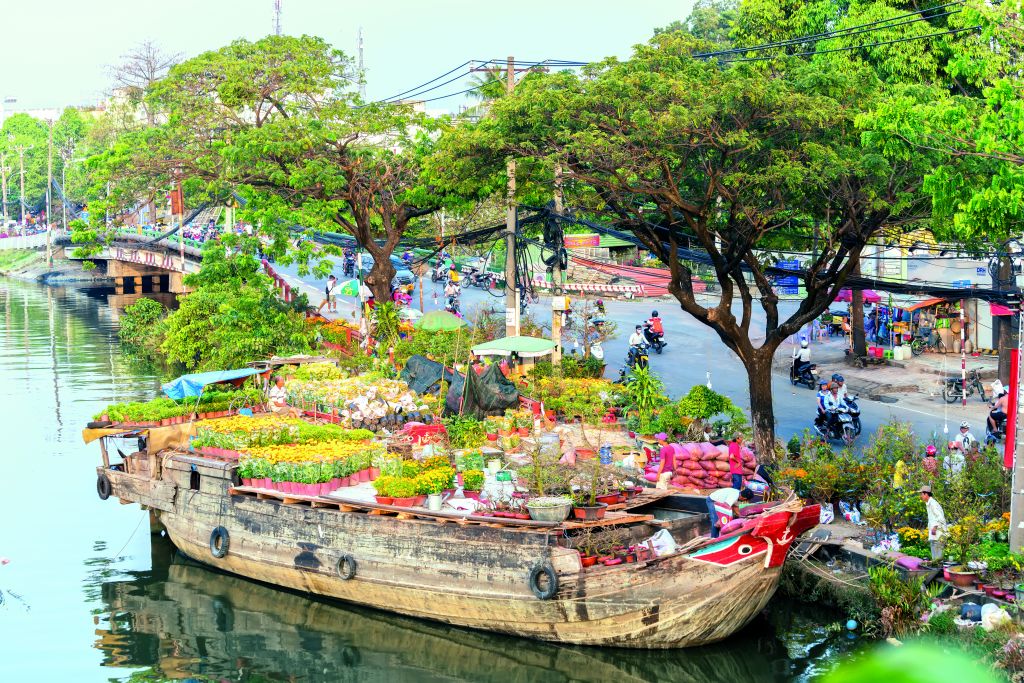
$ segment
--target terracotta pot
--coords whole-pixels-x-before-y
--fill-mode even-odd
[[[594,457],[596,453],[595,449],[581,448],[576,448],[575,452],[577,459],[590,459]]]
[[[252,485],[252,479],[250,478],[243,478],[241,479],[243,486],[247,487],[251,487]]]
[[[581,563],[583,567],[590,567],[597,563],[597,556],[581,556]]]
[[[372,481],[376,479],[380,476],[380,469],[375,467],[371,467],[369,471],[369,480]]]
[[[530,432],[529,428],[525,427],[521,427],[517,429],[519,435],[524,437],[529,436]]]
[[[364,469],[357,472],[357,479],[360,483],[369,481],[370,475],[369,469]]]
[[[498,434],[487,433],[486,436],[488,440],[494,442],[498,440]]]
[[[602,503],[598,503],[594,506],[581,506],[573,508],[573,514],[575,518],[586,521],[603,519],[607,510],[607,504]]]
[[[414,505],[416,501],[416,497],[408,497],[406,498],[394,498],[392,504],[396,506],[403,507],[410,507]]]
[[[601,496],[597,496],[595,500],[599,503],[603,503],[607,505],[617,503],[619,500],[619,494],[608,494]]]
[[[420,495],[415,497],[415,505],[420,506],[424,505],[426,503],[427,497],[426,495]]]
[[[479,501],[480,491],[473,491],[463,490],[463,497]]]
[[[623,560],[620,558],[611,558],[603,560],[603,565],[610,566],[617,565],[623,563]]]
[[[380,504],[389,505],[394,504],[395,498],[388,496],[375,496],[376,502]]]
[[[969,588],[977,576],[975,572],[967,571],[969,572],[959,572],[950,570],[949,573],[951,582],[956,586],[965,588]]]

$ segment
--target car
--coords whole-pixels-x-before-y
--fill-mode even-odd
[[[407,268],[400,257],[393,255],[389,258],[397,272],[391,284],[407,285],[414,283],[416,279],[415,275]],[[373,262],[373,258],[367,254],[363,254],[361,269],[364,274],[369,273],[372,268]]]

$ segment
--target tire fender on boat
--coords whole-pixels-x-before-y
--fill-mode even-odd
[[[230,539],[229,534],[226,528],[222,526],[218,526],[211,531],[210,542],[210,550],[211,554],[214,558],[221,559],[227,555],[230,544]]]
[[[96,487],[98,495],[101,500],[107,500],[110,496],[112,492],[112,485],[108,476],[104,473],[100,473],[97,478]]]
[[[528,582],[530,588],[536,597],[541,600],[548,600],[555,596],[559,586],[558,577],[555,571],[550,564],[545,564],[534,566],[530,573]],[[548,579],[546,588],[542,589],[540,585],[540,578],[543,574]]]
[[[348,554],[340,556],[336,564],[336,571],[340,578],[344,580],[350,580],[356,575],[357,564],[354,558]]]

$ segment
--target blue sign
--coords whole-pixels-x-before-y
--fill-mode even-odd
[[[783,286],[777,286],[776,288],[777,294],[782,295],[799,295],[799,287],[794,285],[787,285]]]
[[[972,282],[968,279],[964,279],[960,280],[955,280],[951,283],[953,288],[964,289],[972,287]]]
[[[796,275],[787,275],[785,276],[776,276],[775,281],[776,285],[793,289],[792,292],[780,290],[780,293],[796,294],[796,287],[799,283],[799,277]],[[777,261],[776,267],[785,270],[798,270],[800,267],[800,262],[796,260]]]
[[[984,267],[976,267],[976,274],[979,276],[985,276],[987,273],[987,269]]]

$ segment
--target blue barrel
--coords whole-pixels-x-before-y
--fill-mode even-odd
[[[973,621],[981,621],[981,605],[969,602],[963,604],[961,608],[961,619]]]
[[[610,444],[605,444],[600,447],[599,452],[599,460],[602,465],[609,465],[613,463],[612,456],[612,448]]]

